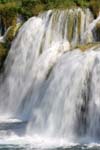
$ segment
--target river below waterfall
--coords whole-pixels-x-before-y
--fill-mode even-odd
[[[43,136],[41,137],[38,135],[34,135],[33,137],[28,136],[24,136],[24,137],[20,135],[20,132],[21,134],[23,129],[24,131],[27,123],[23,122],[25,123],[18,122],[16,123],[14,119],[13,122],[6,123],[0,124],[0,150],[100,150],[100,146],[99,141],[92,142],[92,139],[89,137],[81,139],[79,143],[79,139],[78,141],[74,143],[74,142],[72,143],[71,141],[67,141],[67,139],[61,139],[60,137],[56,138],[51,138]],[[9,138],[9,132],[12,131],[13,131],[11,136]],[[18,137],[17,135],[13,133],[17,133],[15,132],[19,133]],[[84,143],[85,141],[85,145]]]
[[[53,148],[49,148],[51,147],[47,148],[43,148],[39,147],[39,148],[34,147],[34,145],[30,145],[26,144],[27,145],[23,144],[21,145],[17,144],[17,141],[16,144],[1,144],[0,146],[0,150],[100,150],[100,145],[96,144],[86,145],[77,145],[62,147],[57,147],[57,146]]]

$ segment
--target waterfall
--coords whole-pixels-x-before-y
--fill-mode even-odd
[[[95,139],[100,137],[100,133],[99,129],[100,123],[100,101],[100,68],[100,45],[95,45],[86,52],[81,52],[79,48],[76,48],[78,44],[85,44],[90,41],[91,42],[95,41],[93,30],[96,24],[99,20],[99,17],[94,21],[93,16],[89,9],[77,9],[73,9],[63,10],[50,10],[41,14],[37,17],[33,17],[28,20],[21,28],[17,36],[14,40],[11,48],[5,62],[5,68],[4,72],[0,77],[0,122],[8,122],[12,120],[24,122],[28,122],[23,135],[28,135],[32,136],[37,135],[41,135],[53,137],[58,137],[70,139],[74,139],[82,137],[91,136]]]

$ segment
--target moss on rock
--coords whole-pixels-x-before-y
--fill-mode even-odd
[[[5,59],[7,55],[8,51],[6,45],[4,43],[0,43],[0,68],[2,66]]]
[[[6,47],[4,43],[0,43],[0,58],[4,56],[5,56],[6,52]]]
[[[96,43],[92,43],[81,45],[77,45],[76,49],[77,48],[79,48],[82,52],[83,50],[83,52],[88,50],[89,49],[93,47],[100,47],[100,42],[94,42]]]
[[[20,22],[19,24],[14,25],[10,27],[6,35],[5,40],[8,47],[10,47],[10,46],[18,31],[21,26]]]

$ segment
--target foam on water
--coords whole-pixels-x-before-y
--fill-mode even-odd
[[[65,148],[63,147],[68,147],[77,145],[77,143],[73,143],[69,141],[66,141],[66,139],[62,139],[58,138],[58,139],[46,137],[40,137],[37,135],[35,135],[32,137],[27,136],[23,137],[19,137],[15,135],[14,135],[8,139],[0,139],[0,145],[12,145],[10,144],[15,145],[23,146],[28,145],[28,147],[39,148],[43,149],[43,148],[47,149],[45,148],[52,148],[50,149],[55,148],[61,147]]]
[[[85,144],[81,143],[81,144],[77,142],[73,143],[75,142],[72,143],[71,141],[67,141],[66,139],[59,139],[61,138],[56,139],[54,138],[40,137],[37,135],[35,135],[32,137],[27,136],[23,137],[19,137],[15,135],[11,135],[13,136],[9,138],[6,137],[6,139],[1,139],[0,137],[0,147],[2,147],[2,145],[9,148],[9,147],[13,148],[17,147],[18,148],[22,148],[24,149],[25,147],[25,150],[28,149],[26,150],[33,149],[54,149],[56,150],[58,148],[63,149],[67,149],[65,148],[70,149],[72,148],[77,149],[87,149],[85,150],[90,149],[90,150],[93,149],[97,149],[99,150],[100,146],[100,144],[96,143],[97,142],[93,143],[92,142]]]

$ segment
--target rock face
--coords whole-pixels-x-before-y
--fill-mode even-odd
[[[12,17],[4,15],[1,15],[0,18],[0,35],[3,36],[9,27],[16,24],[17,22],[17,16]]]
[[[21,24],[19,23],[15,25],[9,27],[7,31],[5,32],[4,36],[1,36],[0,39],[0,68],[1,68],[7,55],[9,50],[12,43],[12,42],[17,34],[19,29],[21,26]]]
[[[7,49],[4,43],[0,43],[0,69],[2,66],[4,61],[7,54]]]
[[[21,24],[19,23],[17,24],[9,27],[9,28],[7,32],[4,36],[4,41],[8,44],[6,45],[10,46],[12,42],[18,31],[21,26]]]
[[[22,15],[17,15],[16,13],[16,16],[10,17],[11,16],[0,15],[0,36],[4,36],[4,35],[7,31],[10,26],[16,26],[16,24],[22,24],[22,23],[24,20]]]
[[[97,42],[100,41],[100,19],[96,24],[94,29],[93,32],[94,37]]]

